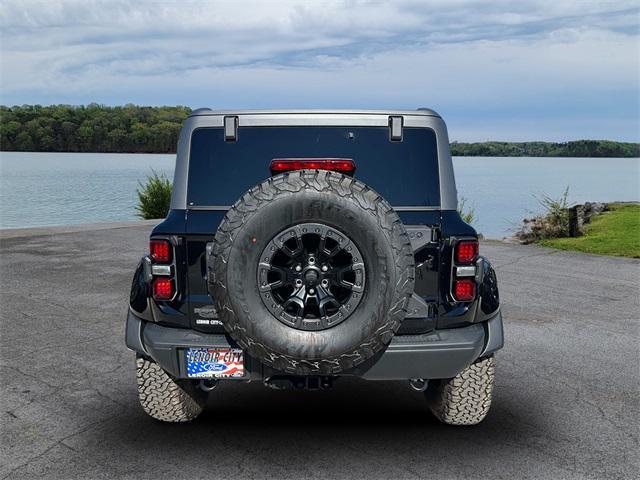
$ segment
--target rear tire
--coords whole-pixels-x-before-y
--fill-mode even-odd
[[[204,408],[207,395],[202,391],[191,381],[174,379],[156,363],[138,355],[136,361],[136,374],[139,400],[142,407],[147,414],[155,419],[166,422],[187,422],[196,418]]]
[[[491,356],[486,358],[477,360],[452,379],[433,381],[425,393],[429,407],[434,416],[444,423],[450,425],[475,425],[479,423],[486,417],[492,401],[495,379],[495,358]]]

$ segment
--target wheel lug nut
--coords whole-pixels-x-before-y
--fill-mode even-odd
[[[326,288],[327,287],[329,282],[327,281],[329,280],[324,279],[323,281],[322,279],[321,285]]]
[[[300,265],[296,265],[295,270],[298,272],[302,270],[302,267]]]
[[[309,294],[312,295],[316,292],[315,291],[312,287],[310,290],[309,288]]]
[[[324,264],[321,268],[322,271],[324,272],[328,271],[328,267],[325,265]]]

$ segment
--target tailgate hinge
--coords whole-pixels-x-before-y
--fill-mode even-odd
[[[432,318],[434,313],[431,305],[424,300],[417,294],[413,293],[409,301],[407,314],[404,318]]]
[[[416,252],[428,244],[438,243],[438,235],[437,228],[423,225],[405,225],[405,228],[409,237],[414,254]]]

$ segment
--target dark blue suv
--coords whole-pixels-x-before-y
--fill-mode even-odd
[[[477,232],[460,218],[446,126],[440,116],[431,110],[401,111],[215,111],[200,108],[185,121],[179,140],[170,213],[151,233],[149,254],[142,258],[134,276],[126,328],[126,344],[137,354],[137,381],[140,401],[147,414],[162,421],[180,422],[194,419],[203,410],[208,393],[222,381],[239,382],[259,381],[272,388],[326,389],[342,376],[355,376],[370,380],[407,380],[412,389],[423,391],[433,414],[448,425],[478,424],[488,413],[494,385],[494,354],[504,343],[496,275],[488,261],[479,255]]]

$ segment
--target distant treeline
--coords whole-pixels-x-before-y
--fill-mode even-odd
[[[175,153],[180,125],[192,110],[187,106],[143,107],[129,104],[121,107],[112,107],[95,104],[84,106],[54,105],[49,106],[27,105],[10,107],[0,106],[0,150],[7,151],[93,152],[136,153]],[[580,140],[563,143],[535,142],[513,142],[451,143],[452,154],[456,156],[510,156],[585,157],[640,157],[640,144],[598,140]]]
[[[30,105],[11,107],[0,106],[0,149],[4,151],[92,152],[137,153],[168,153],[175,152],[178,136],[182,123],[192,110],[187,107],[145,107],[130,105],[119,107],[111,107],[94,104],[83,106],[55,105],[50,106]]]
[[[500,142],[464,143],[452,142],[451,147],[451,153],[455,156],[496,156],[517,157],[521,156],[532,157],[640,157],[640,144],[636,143],[609,141],[605,140],[578,140],[560,143],[546,142]]]

